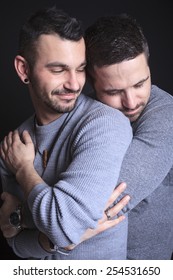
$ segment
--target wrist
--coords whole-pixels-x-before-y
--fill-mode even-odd
[[[32,174],[34,168],[33,164],[29,163],[26,163],[24,164],[19,167],[18,168],[16,171],[16,178],[19,182],[20,181],[25,178],[23,177],[25,176],[30,176],[28,175]]]
[[[28,195],[33,188],[38,184],[42,183],[43,181],[42,179],[36,171],[32,163],[27,163],[29,164],[26,164],[17,170],[16,175],[16,179],[21,187],[25,194],[26,199]]]

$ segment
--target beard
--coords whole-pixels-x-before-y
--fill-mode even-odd
[[[44,104],[47,105],[48,108],[52,111],[59,114],[64,113],[71,112],[69,111],[73,110],[77,101],[77,98],[75,99],[66,100],[61,104],[55,100],[51,100],[47,98],[44,98]]]
[[[52,90],[51,94],[51,98],[49,93],[48,92],[43,90],[39,83],[38,79],[32,76],[31,78],[30,76],[30,86],[32,87],[32,91],[34,94],[33,99],[36,100],[37,98],[37,104],[43,104],[44,108],[50,112],[51,113],[56,113],[60,114],[69,112],[74,109],[76,102],[81,91],[80,87],[78,90],[66,89],[62,89],[60,90],[56,89]],[[62,100],[63,95],[67,95],[68,94],[73,94],[73,98],[64,99]]]
[[[132,110],[128,109],[121,110],[124,115],[128,118],[129,118],[130,122],[133,122],[137,120],[142,113],[146,105],[146,103],[144,102],[142,102],[136,106],[137,107]],[[128,112],[137,110],[138,108],[138,111],[136,113],[132,114],[133,113],[129,114]]]

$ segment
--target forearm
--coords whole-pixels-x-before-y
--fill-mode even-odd
[[[121,126],[116,127],[115,119],[112,124],[107,116],[106,125],[101,118],[98,132],[95,128],[95,118],[92,122],[92,126],[87,125],[73,142],[69,155],[64,156],[63,150],[59,151],[59,157],[53,163],[54,168],[50,169],[51,165],[47,166],[45,177],[46,182],[56,182],[53,184],[42,183],[33,188],[28,197],[28,203],[33,215],[34,222],[39,230],[47,235],[53,243],[60,247],[65,247],[73,243],[78,244],[83,233],[89,228],[94,229],[102,215],[105,205],[115,186],[119,176],[119,172],[123,157],[130,142],[131,138],[131,132],[127,123]],[[69,165],[67,169],[59,175],[59,179],[56,183],[59,166],[66,164],[69,160]],[[93,134],[93,138],[88,136]],[[113,149],[116,152],[112,153]]]
[[[16,179],[21,187],[24,193],[25,197],[26,198],[27,198],[29,194],[35,186],[39,184],[44,183],[44,182],[35,169],[33,165],[29,164],[27,165],[23,165],[18,171],[17,169],[16,175]]]
[[[16,170],[16,177],[24,192],[37,229],[42,232],[56,245],[63,248],[72,244],[78,244],[83,233],[89,228],[96,228],[98,221],[101,217],[106,203],[118,180],[121,164],[125,153],[131,140],[131,130],[128,120],[122,116],[120,112],[114,115],[114,110],[112,110],[110,115],[98,114],[92,116],[92,118],[87,118],[82,127],[75,127],[73,134],[70,138],[71,143],[66,143],[62,138],[63,143],[57,142],[44,174],[44,182],[34,169],[33,165],[33,145],[31,145],[31,138],[24,146],[16,134],[19,152],[13,149],[14,154],[12,170]],[[41,173],[42,162],[40,156],[36,156],[34,163],[36,170]],[[11,153],[10,155],[9,166],[11,166]],[[25,158],[25,163],[29,161],[29,165],[23,164]],[[20,150],[25,157],[21,157]],[[4,149],[7,154],[9,149]],[[30,157],[30,150],[32,151],[32,155]],[[68,145],[66,148],[62,145]]]
[[[169,108],[167,105],[167,109],[163,107],[161,112],[160,107],[158,110],[154,110],[152,114],[146,115],[143,121],[142,120],[140,125],[136,128],[132,142],[129,148],[123,161],[119,180],[120,182],[125,181],[128,187],[125,193],[129,194],[131,198],[130,202],[123,210],[124,213],[132,209],[140,202],[147,197],[156,190],[163,181],[171,169],[173,164],[173,144],[172,146],[173,131],[172,112],[173,108]],[[167,123],[165,126],[165,119],[167,119]],[[117,201],[122,197],[120,196]]]

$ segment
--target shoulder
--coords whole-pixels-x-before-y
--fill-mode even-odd
[[[84,97],[85,100],[82,114],[79,122],[77,126],[79,128],[80,132],[80,133],[88,131],[93,135],[97,132],[97,134],[101,137],[103,137],[103,135],[112,135],[112,138],[116,138],[119,137],[117,136],[125,138],[127,141],[131,140],[132,136],[132,130],[130,122],[128,118],[124,116],[124,114],[118,110],[104,104],[88,97]]]
[[[153,85],[151,89],[151,93],[149,101],[144,110],[142,115],[146,115],[144,114],[150,115],[154,114],[153,115],[157,114],[160,118],[164,116],[160,114],[168,115],[172,117],[173,115],[173,96],[171,95],[167,92],[163,90],[158,87]]]
[[[170,94],[156,86],[153,85],[151,91],[151,95],[149,101],[140,117],[137,121],[133,123],[133,127],[135,130],[140,127],[141,131],[148,129],[147,131],[156,130],[154,129],[160,130],[163,132],[165,130],[169,130],[170,128],[170,134],[173,128],[173,98]]]
[[[163,107],[168,105],[173,106],[173,96],[166,91],[154,85],[152,85],[151,90],[151,94],[147,107],[152,108],[152,107],[154,108],[159,107]]]
[[[126,124],[129,126],[130,124],[129,119],[120,111],[105,104],[101,103],[101,102],[84,95],[81,96],[81,97],[83,101],[83,108],[84,106],[83,115],[83,120],[88,118],[93,119],[98,118],[96,119],[102,118],[104,119],[109,118],[110,121],[112,119],[114,125],[119,124]]]

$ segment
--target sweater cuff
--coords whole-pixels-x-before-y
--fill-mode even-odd
[[[15,254],[20,257],[24,259],[31,259],[29,258],[36,259],[44,259],[48,256],[53,254],[53,253],[45,251],[41,246],[38,241],[39,231],[37,230],[23,229],[18,235],[13,238],[7,239],[8,244],[12,247]]]

